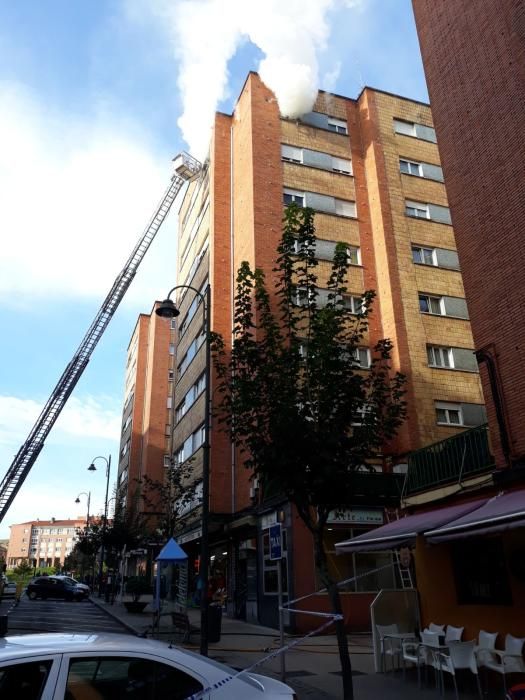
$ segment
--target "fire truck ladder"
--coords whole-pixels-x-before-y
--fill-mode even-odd
[[[183,152],[174,159],[174,173],[169,186],[143,234],[137,243],[100,308],[73,357],[67,366],[24,443],[20,448],[0,485],[0,523],[4,517],[43,447],[46,439],[88,363],[94,350],[131,283],[140,264],[183,184],[197,175],[201,169],[201,164],[188,154]]]

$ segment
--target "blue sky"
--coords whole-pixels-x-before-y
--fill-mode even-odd
[[[230,112],[249,70],[258,70],[261,59],[273,54],[281,56],[284,43],[317,68],[320,88],[355,97],[364,84],[424,101],[427,95],[410,0],[295,0],[240,3],[236,0],[110,0],[90,3],[65,0],[27,0],[22,3],[0,3],[0,215],[2,250],[0,261],[0,479],[15,455],[169,182],[171,157],[190,144],[194,152],[205,147],[209,136],[209,115],[215,108]],[[127,296],[102,339],[63,414],[0,528],[0,538],[9,536],[9,524],[31,519],[63,518],[85,513],[85,499],[79,507],[73,502],[80,491],[92,491],[92,513],[103,511],[105,480],[102,460],[95,474],[85,471],[94,456],[111,454],[116,474],[126,348],[138,313],[147,311],[175,282],[176,205],[147,256]],[[300,84],[300,68],[281,71]],[[208,75],[206,89],[194,90],[199,75]],[[184,135],[177,123],[182,114],[188,117],[185,128]],[[205,117],[195,131],[195,110]],[[244,15],[233,32],[233,16],[237,19],[241,7]]]

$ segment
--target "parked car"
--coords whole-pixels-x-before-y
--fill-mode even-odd
[[[0,583],[0,590],[2,587],[3,582],[3,597],[14,597],[16,594],[16,582],[9,579],[4,575]]]
[[[42,576],[34,579],[27,585],[27,595],[32,600],[39,598],[43,599],[52,598],[59,598],[67,600],[84,600],[88,595],[86,591],[80,588],[76,584],[72,584],[56,576]]]
[[[76,585],[81,589],[85,591],[88,596],[91,594],[91,590],[88,585],[80,582],[70,576],[64,575],[58,575],[58,574],[54,577],[64,580],[72,585]]]
[[[125,698],[129,700],[182,700],[205,690],[203,697],[207,700],[293,700],[297,698],[290,687],[276,680],[256,674],[246,673],[232,680],[228,680],[238,672],[213,660],[159,641],[118,634],[37,634],[33,635],[8,636],[0,640],[0,698],[44,698],[48,700],[61,700],[65,698]]]

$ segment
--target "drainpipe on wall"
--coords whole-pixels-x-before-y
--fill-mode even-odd
[[[487,368],[490,384],[492,397],[496,413],[501,447],[508,468],[512,467],[510,441],[504,415],[504,403],[500,386],[495,359],[493,354],[486,348],[474,351],[478,364],[485,363]]]

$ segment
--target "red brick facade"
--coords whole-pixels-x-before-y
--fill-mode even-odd
[[[525,462],[525,302],[525,254],[523,221],[525,216],[525,5],[519,0],[477,0],[471,3],[460,0],[413,0],[413,4],[440,150],[476,348],[485,355],[481,373],[498,467]],[[494,383],[500,397],[501,415],[498,421],[494,396]],[[493,366],[493,386],[490,381],[489,366]],[[505,451],[505,433],[509,447]]]

